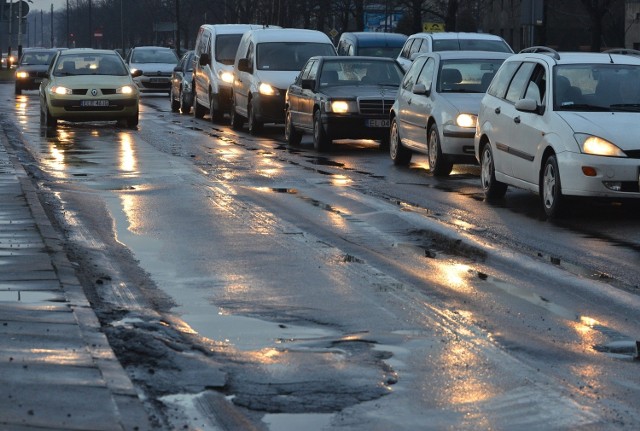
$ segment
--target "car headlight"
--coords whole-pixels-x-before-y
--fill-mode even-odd
[[[584,134],[574,134],[577,140],[583,153],[593,155],[613,157],[627,157],[627,155],[618,147],[612,143],[596,136]]]
[[[16,78],[19,79],[25,79],[29,77],[29,73],[25,71],[20,71],[16,72]]]
[[[269,84],[265,83],[260,83],[259,88],[259,93],[263,95],[273,96],[275,95],[279,95],[279,90]]]
[[[477,123],[477,117],[476,115],[468,114],[459,114],[456,118],[456,123],[459,127],[470,128],[475,128]]]
[[[50,92],[51,94],[62,95],[70,95],[72,94],[72,90],[66,87],[60,86],[55,86],[51,87]]]
[[[228,83],[232,83],[234,79],[233,75],[234,74],[228,71],[220,71],[219,74],[220,79],[224,82]]]
[[[325,103],[325,110],[328,112],[338,113],[342,113],[357,112],[357,107],[354,101],[338,100],[333,100]]]
[[[123,94],[127,95],[132,94],[134,93],[134,89],[132,86],[128,85],[121,87],[116,89],[116,94]]]

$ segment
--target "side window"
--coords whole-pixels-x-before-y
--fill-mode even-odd
[[[401,57],[404,58],[409,59],[410,55],[411,46],[416,39],[408,39],[404,45],[401,53]]]
[[[338,49],[337,48],[338,55],[345,55],[346,47],[346,42],[347,41],[343,40],[339,42]]]
[[[299,79],[297,79],[298,84],[301,79],[314,79],[315,75],[312,77],[309,76],[311,68],[316,62],[317,64],[317,60],[313,60],[308,62],[307,63],[304,67],[299,75]]]
[[[316,60],[315,60],[311,62],[310,68],[308,72],[308,79],[316,79],[320,62]]]
[[[529,83],[534,69],[536,65],[535,63],[525,62],[520,67],[512,79],[506,94],[505,99],[514,103],[522,98]]]
[[[415,53],[416,53],[420,52],[420,48],[421,46],[424,42],[424,40],[420,38],[416,38],[414,42],[411,47],[409,54],[409,58]]]
[[[249,64],[254,65],[254,50],[255,48],[253,42],[250,42],[248,46],[246,56],[245,56],[248,60]]]
[[[352,45],[349,46],[348,54],[349,56],[353,56],[356,55],[354,48],[354,46]]]
[[[499,98],[503,98],[514,74],[520,65],[520,62],[511,61],[513,62],[506,62],[501,66],[496,74],[486,92],[491,95]]]
[[[537,105],[541,105],[545,99],[544,100],[546,85],[546,75],[544,67],[538,63],[535,68],[528,83],[524,98],[528,99],[532,99],[536,101]]]
[[[427,59],[428,58],[417,58],[413,63],[405,75],[401,84],[402,89],[409,91],[411,91],[423,66]]]
[[[416,82],[418,84],[424,84],[426,88],[431,88],[434,74],[435,66],[435,60],[429,57],[426,63],[419,75]]]

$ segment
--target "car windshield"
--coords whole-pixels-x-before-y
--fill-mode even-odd
[[[55,53],[53,52],[25,52],[22,57],[20,65],[49,65]]]
[[[553,100],[554,110],[575,111],[616,111],[623,112],[627,111],[640,112],[640,65],[606,64],[583,64],[557,65],[554,70]]]
[[[445,51],[456,50],[477,51],[481,51],[504,52],[509,53],[513,52],[509,46],[504,42],[500,40],[472,39],[449,39],[437,40],[433,40],[433,51]]]
[[[169,49],[136,49],[133,53],[131,60],[131,62],[136,63],[160,63],[177,64],[179,60],[176,54],[173,50]]]
[[[265,42],[257,45],[257,69],[262,70],[293,71],[300,71],[309,58],[313,56],[335,55],[335,48],[329,43],[301,42]]]
[[[114,52],[113,54],[76,54],[66,55],[58,57],[56,65],[54,67],[54,76],[98,75],[107,75],[126,76],[129,72],[118,54]]]
[[[234,62],[236,52],[242,36],[242,34],[229,34],[225,35],[218,35],[216,39],[215,46],[215,58],[217,62],[228,65],[232,65]]]
[[[320,76],[320,86],[324,87],[340,85],[383,85],[387,86],[398,87],[403,77],[403,71],[395,61],[373,60],[374,61],[351,60],[347,56],[345,60],[325,60]]]
[[[502,59],[457,59],[455,60],[444,60],[441,64],[441,68],[438,76],[437,89],[438,93],[485,93],[493,77],[504,60]]]

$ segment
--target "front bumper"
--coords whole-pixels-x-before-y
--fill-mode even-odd
[[[54,118],[62,120],[75,121],[107,121],[128,118],[138,114],[139,98],[121,98],[99,99],[100,100],[108,100],[109,104],[106,106],[83,106],[82,102],[88,98],[76,97],[74,98],[56,98],[48,100],[48,106],[49,114]]]
[[[258,120],[263,123],[272,123],[283,124],[285,120],[285,95],[286,91],[280,90],[280,95],[267,96],[257,93],[253,94],[254,106],[256,109],[255,115]]]
[[[388,116],[363,116],[359,114],[340,114],[324,113],[322,119],[322,123],[326,133],[332,139],[370,139],[379,140],[389,137],[389,120]]]
[[[171,87],[171,79],[170,75],[164,76],[151,76],[143,75],[134,79],[134,80],[138,87],[141,92],[159,92],[170,91]]]

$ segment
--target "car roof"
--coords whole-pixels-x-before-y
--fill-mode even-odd
[[[120,55],[116,51],[112,50],[104,49],[82,48],[71,48],[73,49],[61,50],[59,55],[64,56],[76,54],[102,54],[113,55],[111,54]]]
[[[200,27],[209,30],[217,34],[242,34],[249,30],[254,30],[266,28],[282,28],[278,26],[268,26],[257,24],[205,24]]]
[[[614,53],[600,52],[558,52],[551,50],[548,52],[521,52],[512,56],[516,60],[526,58],[536,58],[557,64],[603,64],[607,63],[640,65],[640,57],[636,55],[631,55]]]
[[[387,40],[388,41],[397,41],[404,42],[408,37],[407,35],[400,33],[374,32],[344,32],[341,37],[347,37],[352,36],[358,40],[362,45],[362,42],[373,41]]]
[[[499,36],[488,33],[460,32],[419,32],[421,33],[416,33],[410,36],[412,38],[420,37],[425,38],[431,38],[435,40],[465,39],[500,40],[504,40]]]
[[[475,51],[456,50],[452,51],[438,51],[430,53],[424,53],[415,57],[418,58],[424,56],[437,56],[444,60],[465,59],[505,59],[514,55],[513,53],[493,51]]]
[[[321,59],[325,61],[342,62],[347,62],[370,61],[376,61],[394,63],[399,65],[395,59],[395,58],[386,57],[368,56],[315,56],[311,58]]]
[[[288,28],[284,29],[266,28],[265,29],[251,30],[244,34],[250,34],[253,39],[258,43],[263,42],[327,42],[333,45],[330,38],[324,33],[317,30]]]
[[[140,49],[152,49],[156,50],[160,49],[165,50],[172,50],[172,48],[163,46],[137,46],[132,48],[133,49],[139,50]]]

